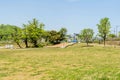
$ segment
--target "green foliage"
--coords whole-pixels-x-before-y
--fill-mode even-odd
[[[50,31],[49,32],[49,39],[50,43],[55,44],[61,43],[60,42],[60,35],[61,37],[60,33],[54,30]]]
[[[66,36],[67,30],[66,28],[61,28],[60,31],[56,32],[58,31],[53,30],[48,32],[47,36],[50,43],[54,44],[58,44],[61,43],[61,42],[66,40]]]
[[[88,47],[88,43],[92,40],[93,36],[94,33],[92,29],[88,28],[89,29],[83,29],[80,33],[80,39],[86,42],[87,44]]]
[[[28,25],[24,25],[24,36],[23,36],[26,41],[25,42],[28,42],[27,38],[28,40],[29,38],[29,40],[33,45],[34,47],[38,47],[38,40],[39,42],[42,38],[42,36],[44,31],[43,27],[44,29],[44,24],[43,23],[39,23],[38,20],[34,19],[31,21],[30,20]],[[27,45],[28,47],[27,43],[25,43],[27,48]]]
[[[101,19],[99,24],[97,24],[98,27],[99,35],[102,39],[103,37],[104,43],[105,46],[105,41],[110,31],[111,26],[110,23],[109,18],[105,18]]]
[[[61,28],[59,32],[60,34],[60,39],[61,37],[60,41],[65,41],[67,33],[67,29],[65,28]]]
[[[25,44],[26,48],[31,47],[40,47],[38,46],[42,44],[40,43],[45,43],[45,44],[47,43],[56,44],[67,41],[68,38],[69,42],[71,38],[68,36],[67,35],[67,30],[66,28],[62,28],[58,31],[54,30],[48,31],[44,30],[44,26],[45,26],[44,24],[39,22],[38,20],[34,18],[32,21],[28,21],[28,24],[23,24],[23,28],[21,29],[16,26],[12,25],[7,25],[1,24],[0,27],[0,41],[12,42],[12,41],[16,42],[20,47],[20,42],[22,42],[22,40]],[[109,18],[105,18],[101,19],[101,20],[99,24],[97,24],[99,33],[99,36],[104,40],[104,44],[105,46],[105,41],[110,31],[110,25]],[[93,30],[88,28],[89,29],[86,29],[82,30],[80,34],[80,38],[88,44],[91,40],[93,36],[94,33]],[[110,35],[109,37],[114,37],[114,35]],[[31,44],[32,42],[32,46]]]
[[[28,25],[23,24],[22,37],[23,40],[25,44],[25,47],[28,48],[29,46],[28,47],[29,38]]]
[[[23,28],[20,28],[16,26],[12,25],[7,25],[1,24],[0,27],[0,40],[5,41],[11,41],[17,43],[17,44],[21,49],[21,47],[20,43],[23,42],[25,43],[25,46],[26,48],[31,47],[40,47],[50,43],[55,44],[57,44],[63,41],[65,41],[66,37],[67,29],[65,28],[61,28],[60,31],[54,31],[56,30],[48,31],[44,30],[44,26],[45,26],[44,24],[39,22],[38,20],[34,18],[32,21],[28,21],[28,24],[23,24]],[[32,42],[32,46],[31,44]]]
[[[42,35],[42,36],[46,43],[49,43],[50,37],[49,31],[44,31]]]
[[[18,26],[11,25],[7,25],[1,24],[0,27],[0,40],[5,41],[12,41],[13,39],[12,34],[14,34],[15,30],[13,29],[17,27]]]
[[[115,38],[117,36],[114,34],[110,34],[109,33],[108,38]]]
[[[22,29],[18,27],[14,27],[16,28],[12,28],[14,29],[14,33],[12,35],[14,42],[16,42],[19,47],[22,48],[20,44],[22,41]]]

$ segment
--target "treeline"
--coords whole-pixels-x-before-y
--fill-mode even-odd
[[[39,22],[38,20],[34,19],[33,20],[28,22],[28,24],[23,24],[23,27],[21,28],[17,26],[11,25],[7,25],[1,24],[0,27],[0,41],[4,41],[9,43],[10,42],[14,42],[21,48],[22,48],[21,43],[24,43],[26,48],[31,47],[42,47],[49,44],[57,44],[65,40],[65,37],[67,33],[67,29],[66,28],[62,28],[58,31],[54,30],[48,31],[44,29],[45,24],[44,26],[44,24]]]
[[[75,35],[72,37],[71,35],[67,35],[67,29],[65,28],[61,28],[59,31],[53,30],[48,31],[44,29],[45,24],[41,23],[36,19],[31,20],[33,21],[28,21],[28,24],[23,24],[23,27],[21,28],[17,26],[11,25],[7,25],[1,24],[0,27],[0,41],[4,41],[9,43],[10,42],[14,42],[21,48],[22,48],[21,44],[23,44],[23,42],[26,48],[33,47],[41,47],[52,44],[52,45],[62,43],[60,42],[65,42],[70,40],[72,38],[73,38],[72,40],[78,40],[76,41],[80,40],[82,42],[86,42],[88,46],[88,43],[92,42],[94,40],[93,35],[94,37],[94,33],[93,29],[88,28],[81,30],[79,34]],[[111,26],[110,23],[109,18],[105,17],[100,20],[99,24],[97,24],[98,30],[97,38],[98,37],[104,42],[104,46],[105,44],[106,39],[111,38],[109,37],[114,38],[115,36],[115,34],[110,34],[110,30]]]

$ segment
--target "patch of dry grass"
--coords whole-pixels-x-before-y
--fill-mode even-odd
[[[77,44],[66,48],[60,49],[62,48],[44,48],[32,49],[34,48],[28,49],[0,49],[0,80],[119,80],[120,78],[120,63],[119,65],[120,59],[120,50],[119,48],[115,48],[107,47],[105,48],[97,46],[98,47],[82,47],[81,44]]]

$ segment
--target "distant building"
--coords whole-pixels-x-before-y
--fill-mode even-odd
[[[68,35],[67,38],[67,42],[78,43],[79,41],[79,34],[75,33],[72,35]]]

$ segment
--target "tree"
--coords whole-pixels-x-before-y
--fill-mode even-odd
[[[28,25],[23,24],[23,28],[24,27],[22,31],[22,37],[25,44],[25,47],[28,48],[29,46],[28,47],[29,35],[27,27],[28,29]]]
[[[14,31],[12,35],[14,42],[16,42],[16,43],[21,49],[22,47],[20,44],[20,43],[22,39],[22,29],[18,27],[14,27],[14,29],[13,27]]]
[[[60,37],[61,39],[60,34],[60,33],[54,30],[50,31],[49,32],[49,42],[52,44],[59,44],[60,42]]]
[[[67,29],[66,28],[62,28],[58,31],[52,30],[47,32],[46,38],[48,42],[48,39],[50,43],[53,44],[58,44],[62,42],[63,41],[65,41],[67,32]]]
[[[105,41],[107,37],[108,33],[109,34],[111,26],[110,23],[109,18],[105,17],[106,18],[101,19],[99,24],[97,24],[99,33],[99,36],[103,39],[104,43],[104,47],[105,45]]]
[[[34,21],[29,21],[28,27],[27,28],[30,40],[34,47],[39,47],[38,44],[38,40],[41,40],[42,38],[42,34],[44,31],[43,27],[44,29],[44,24],[43,23],[39,23],[38,20],[34,19],[32,20]]]
[[[20,44],[21,40],[22,41],[21,37],[22,39],[22,29],[14,25],[12,25],[6,24],[8,25],[1,24],[0,27],[0,36],[1,40],[6,41],[7,44],[10,43],[14,42],[18,44],[17,45],[21,48],[22,48]]]
[[[12,35],[15,31],[14,28],[18,27],[14,25],[12,25],[6,24],[8,25],[1,24],[0,27],[0,36],[1,40],[8,42],[11,42],[13,39]]]
[[[116,35],[114,34],[109,34],[108,37],[112,39],[116,37]]]
[[[80,34],[81,41],[82,40],[84,40],[87,44],[88,47],[88,43],[92,40],[93,36],[94,33],[92,29],[88,28],[89,29],[83,29]]]
[[[50,31],[44,31],[42,37],[45,41],[47,43],[49,43],[50,38],[49,40],[50,36],[50,33],[49,35]]]
[[[59,32],[60,34],[60,39],[61,37],[60,41],[64,41],[66,39],[67,29],[65,28],[61,28]]]

